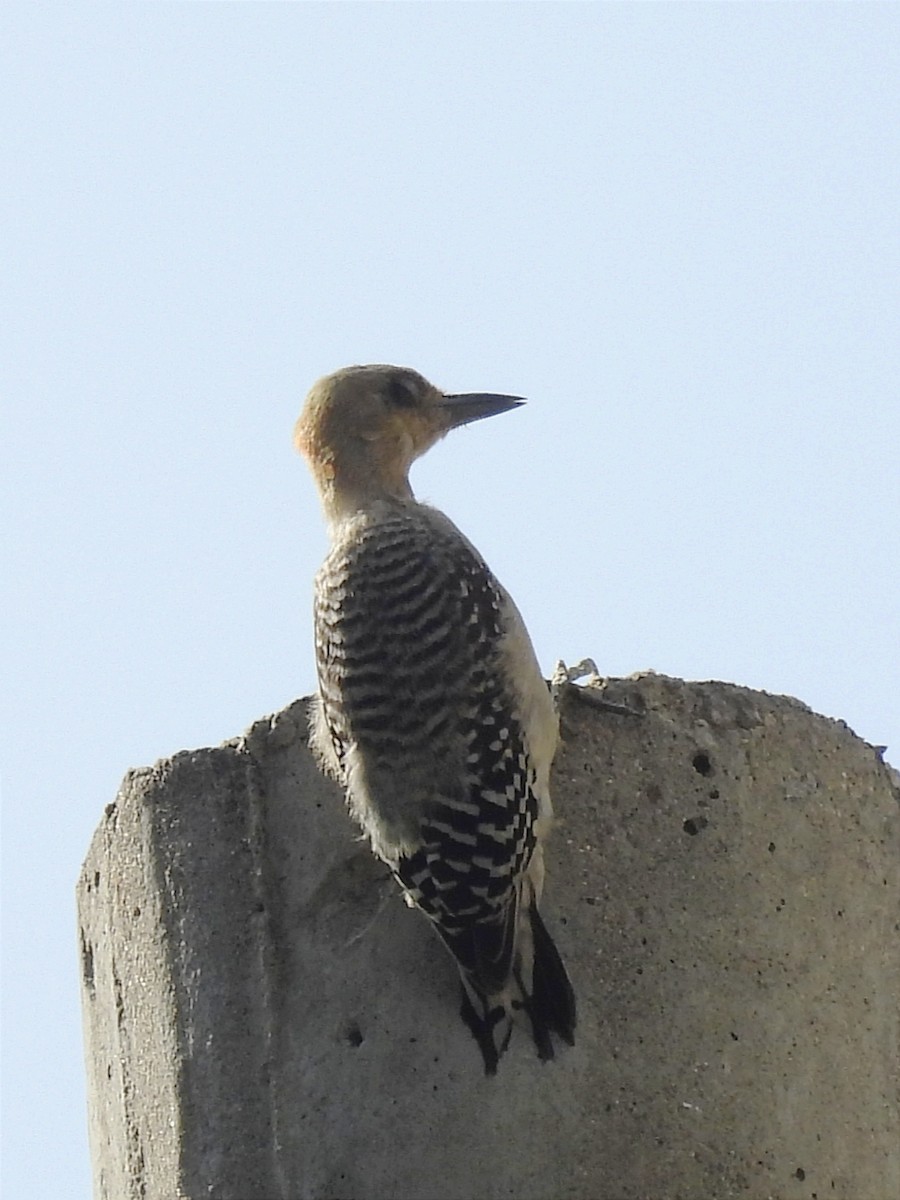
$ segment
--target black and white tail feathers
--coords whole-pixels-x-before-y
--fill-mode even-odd
[[[528,1018],[539,1057],[544,1060],[554,1059],[553,1032],[573,1046],[576,1021],[576,1004],[573,988],[556,947],[541,918],[536,899],[532,893],[523,912],[518,902],[510,904],[500,920],[479,922],[451,933],[436,926],[457,962],[463,987],[460,1014],[480,1047],[487,1075],[495,1075],[500,1056],[508,1047],[516,1014],[523,1011]]]

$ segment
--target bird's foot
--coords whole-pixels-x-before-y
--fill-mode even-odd
[[[606,711],[625,716],[642,716],[640,712],[627,705],[607,700],[602,695],[609,682],[609,678],[601,675],[593,659],[585,658],[568,668],[563,660],[558,660],[550,681],[551,696],[558,708],[561,693],[568,686],[574,686],[581,680],[585,681],[581,686],[575,688],[577,694]]]

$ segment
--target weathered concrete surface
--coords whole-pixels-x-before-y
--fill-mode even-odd
[[[255,726],[239,744],[184,755],[129,776],[96,834],[78,888],[92,1147],[98,1200],[217,1198],[228,1200],[715,1200],[720,1197],[886,1200],[900,1194],[897,997],[900,993],[898,797],[888,767],[842,724],[815,715],[795,701],[718,683],[691,684],[651,675],[613,683],[606,694],[640,711],[637,717],[610,714],[573,688],[563,696],[564,742],[554,773],[558,821],[549,856],[545,911],[580,997],[578,1042],[548,1065],[537,1061],[525,1031],[518,1031],[495,1079],[484,1078],[477,1049],[457,1015],[456,971],[420,916],[406,908],[349,823],[336,791],[319,777],[305,748],[303,702]]]

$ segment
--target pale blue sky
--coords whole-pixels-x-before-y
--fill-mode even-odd
[[[519,602],[544,667],[590,654],[613,675],[648,667],[689,678],[717,678],[796,696],[900,757],[900,485],[900,283],[900,7],[886,5],[40,5],[5,4],[2,78],[6,152],[3,483],[7,499],[4,766],[4,1195],[46,1200],[89,1195],[73,887],[93,830],[127,767],[230,737],[314,686],[309,621],[311,579],[326,544],[312,484],[289,439],[303,395],[315,377],[350,362],[389,361],[413,366],[449,390],[499,390],[528,396],[527,408],[452,436],[415,470],[414,485],[468,532]]]

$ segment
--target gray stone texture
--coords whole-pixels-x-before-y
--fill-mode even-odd
[[[96,1200],[563,1200],[715,1200],[720,1197],[887,1200],[900,1195],[898,1076],[900,863],[896,774],[842,723],[815,715],[799,702],[720,683],[689,683],[649,674],[611,682],[604,695],[640,715],[622,715],[600,707],[595,690],[567,687],[562,694],[563,741],[555,767],[556,826],[549,850],[544,912],[579,994],[577,1044],[541,1064],[524,1029],[517,1029],[496,1078],[485,1078],[476,1045],[459,1018],[456,969],[420,915],[408,909],[349,821],[338,791],[318,774],[305,744],[305,702],[298,702],[223,748],[186,753],[128,776],[96,832],[78,886],[90,1124]]]

